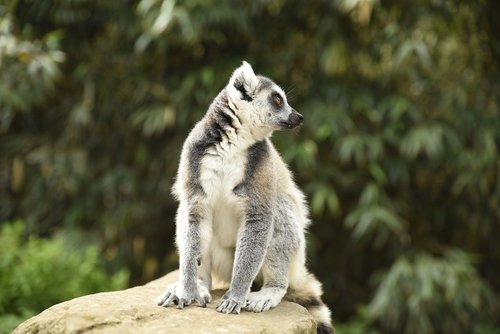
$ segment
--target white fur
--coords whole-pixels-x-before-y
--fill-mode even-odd
[[[262,290],[254,292],[250,292],[247,298],[247,303],[245,309],[246,311],[257,312],[263,312],[268,310],[277,306],[285,294],[286,290],[281,289],[269,288],[263,288]]]
[[[211,261],[213,273],[222,281],[229,282],[231,277],[234,253],[242,221],[243,210],[242,199],[235,195],[233,190],[244,178],[245,167],[247,162],[245,149],[252,144],[251,134],[243,128],[238,135],[234,135],[224,138],[222,142],[209,150],[202,161],[200,173],[200,182],[207,196],[207,206],[211,212],[207,215],[212,218],[210,222],[204,222],[210,229],[202,228],[202,243],[208,244],[209,254]]]
[[[325,323],[329,324],[331,320],[331,312],[327,306],[323,305],[321,306],[312,308],[308,309],[308,310],[315,319],[320,320]]]
[[[172,293],[176,294],[180,288],[181,290],[181,285],[178,283],[174,283],[169,285],[168,284],[167,288],[164,293],[163,293],[157,298],[156,303],[157,304],[163,306],[168,306],[169,302],[167,297],[171,295]],[[201,297],[202,298],[208,303],[212,302],[212,298],[209,289],[199,280],[198,279],[197,285],[198,291]],[[187,305],[191,304],[191,300],[189,300],[188,302],[187,300]]]
[[[229,85],[227,86],[230,90],[232,96],[236,96],[240,97],[242,95],[235,89],[234,84],[235,80],[240,77],[243,79],[244,87],[250,96],[254,93],[259,83],[259,81],[254,72],[251,66],[247,61],[243,61],[242,65],[234,71],[229,81]]]
[[[238,116],[245,125],[243,128],[247,131],[249,136],[247,139],[255,141],[259,141],[270,136],[272,132],[272,130],[267,123],[264,114],[256,109],[255,101],[249,102],[242,99],[242,94],[235,86],[235,81],[240,80],[243,84],[244,88],[249,96],[253,97],[259,84],[259,80],[255,74],[250,64],[244,61],[242,65],[234,71],[229,83],[226,87],[228,95],[228,102],[230,107],[237,112]],[[282,92],[282,90],[276,85],[277,90]],[[246,139],[244,138],[242,139],[243,143]]]

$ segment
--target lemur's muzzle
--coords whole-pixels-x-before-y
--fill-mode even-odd
[[[303,123],[303,116],[299,113],[297,111],[293,110],[289,117],[288,122],[289,127],[292,128],[293,128]]]

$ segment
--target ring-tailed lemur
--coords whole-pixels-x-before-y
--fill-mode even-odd
[[[178,173],[173,192],[179,201],[179,206],[176,219],[176,241],[180,258],[180,278],[178,283],[170,285],[157,301],[157,305],[168,306],[175,303],[180,309],[194,301],[203,306],[211,300],[212,273],[220,279],[230,283],[230,288],[224,295],[217,311],[224,313],[240,313],[241,309],[256,312],[266,311],[276,306],[283,299],[296,302],[306,307],[317,320],[319,333],[332,333],[334,329],[331,324],[329,308],[321,301],[321,283],[305,268],[305,243],[304,232],[309,223],[308,212],[303,193],[298,189],[289,170],[269,139],[274,130],[294,128],[302,123],[303,117],[288,105],[284,91],[271,80],[263,76],[256,76],[248,63],[244,62],[234,72],[227,85],[214,100],[203,119],[195,125],[183,146]],[[261,291],[249,292],[253,282],[261,282]]]

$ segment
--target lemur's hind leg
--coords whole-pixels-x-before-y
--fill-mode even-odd
[[[212,270],[212,251],[211,247],[212,241],[212,228],[211,224],[206,224],[201,226],[200,225],[201,241],[201,257],[198,261],[199,269],[198,267],[197,282],[198,290],[202,298],[208,303],[212,302],[212,298],[210,292],[212,289],[212,278],[211,274]]]
[[[199,269],[197,283],[198,290],[201,297],[206,303],[211,303],[212,299],[210,292],[212,288],[211,267],[211,260],[208,255],[206,259],[202,259]]]
[[[293,212],[284,200],[280,202],[277,218],[276,216],[274,220],[274,229],[271,243],[268,249],[260,272],[262,279],[262,286],[261,290],[248,293],[245,310],[253,312],[264,312],[278,305],[286,293],[288,286],[288,275],[289,267],[292,256],[296,251],[300,243],[294,222]]]

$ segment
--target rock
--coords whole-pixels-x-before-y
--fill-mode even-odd
[[[180,311],[174,307],[164,308],[156,305],[154,301],[159,294],[171,283],[177,281],[178,273],[176,271],[143,286],[136,287],[121,291],[100,293],[77,298],[55,305],[22,323],[14,330],[12,334],[31,333],[185,333],[316,333],[316,323],[306,309],[297,304],[289,302],[282,302],[276,308],[264,313],[243,312],[239,315],[228,315],[215,312],[224,290],[213,290],[212,295],[214,300],[205,309],[194,304]]]

